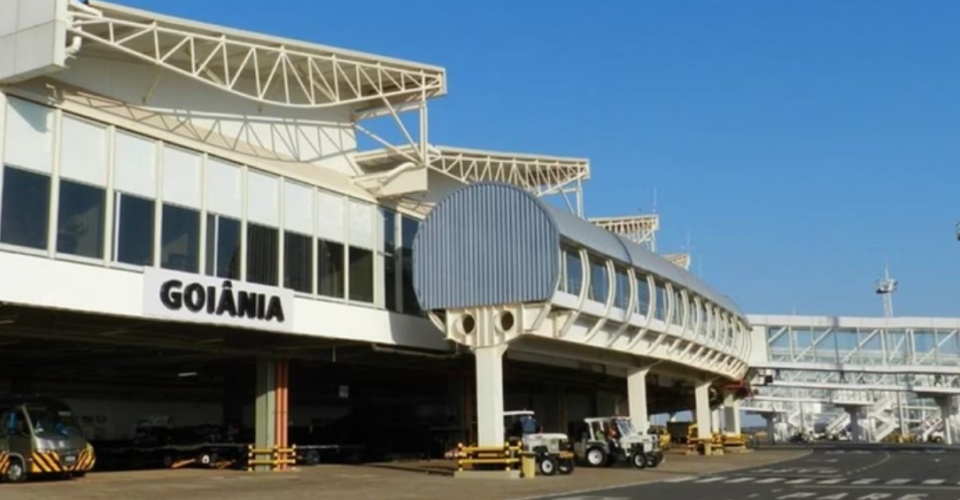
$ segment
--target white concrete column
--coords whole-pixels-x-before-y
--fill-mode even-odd
[[[711,408],[709,402],[709,394],[710,382],[698,382],[695,388],[695,420],[697,424],[698,439],[709,439],[711,436],[712,425],[711,418]]]
[[[769,415],[765,415],[764,417],[766,424],[767,439],[769,444],[774,444],[777,442],[776,435],[776,427],[777,419],[775,414],[771,414]]]
[[[478,446],[498,446],[503,444],[505,439],[504,430],[504,416],[503,371],[502,356],[507,349],[505,345],[474,348],[476,381],[476,415],[478,427]]]
[[[850,426],[852,429],[852,440],[859,442],[874,442],[873,422],[867,413],[867,409],[861,406],[851,406],[844,408],[850,416]]]
[[[628,412],[632,422],[637,431],[645,433],[650,426],[646,392],[646,376],[649,371],[649,368],[632,368],[628,371],[627,380]]]
[[[960,442],[960,403],[960,399],[956,396],[941,396],[934,399],[940,409],[943,426],[943,434],[944,444],[950,445]]]
[[[737,435],[741,434],[741,427],[739,401],[735,398],[733,394],[726,394],[724,400],[724,432],[727,434]]]
[[[714,407],[711,412],[711,433],[717,433],[721,431],[720,424],[721,426],[721,407]]]

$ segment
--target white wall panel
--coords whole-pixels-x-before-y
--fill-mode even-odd
[[[242,167],[216,158],[209,157],[206,166],[206,177],[207,209],[218,214],[238,218],[242,218],[242,205],[243,201],[242,192]]]
[[[0,297],[0,301],[33,305],[39,307],[143,318],[143,274],[8,252],[0,252]],[[428,319],[390,313],[365,307],[350,306],[333,302],[296,297],[294,301],[293,332],[310,336],[433,349],[446,350],[446,342]],[[58,283],[53,288],[49,283]]]
[[[348,224],[349,236],[348,243],[352,246],[361,247],[371,249],[375,247],[376,240],[374,234],[374,228],[376,211],[374,205],[350,199],[348,203],[349,211],[349,226]]]
[[[52,171],[53,153],[53,136],[54,114],[52,109],[41,105],[15,98],[9,97],[7,106],[6,121],[4,129],[5,145],[4,150],[4,163],[31,170],[49,173]]]
[[[306,185],[285,180],[284,185],[284,223],[285,229],[313,236],[314,232],[313,189]]]
[[[268,175],[249,168],[247,175],[247,205],[248,209],[247,218],[253,222],[279,228],[279,177]]]
[[[155,198],[157,177],[156,166],[156,142],[150,139],[123,131],[117,130],[114,140],[114,186],[117,190],[150,198]]]
[[[61,155],[60,176],[66,178],[100,186],[105,186],[107,180],[106,127],[99,124],[64,115],[61,127]]]
[[[339,242],[344,242],[345,238],[345,231],[344,222],[346,197],[323,190],[319,190],[317,194],[317,217],[318,237],[327,240]]]
[[[201,154],[168,145],[164,145],[162,154],[163,168],[163,184],[162,199],[166,202],[198,209],[201,209]]]

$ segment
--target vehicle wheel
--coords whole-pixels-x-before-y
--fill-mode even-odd
[[[562,475],[568,475],[573,473],[575,469],[575,461],[572,459],[566,459],[558,462],[558,472]]]
[[[7,482],[17,483],[25,481],[27,477],[26,469],[23,460],[19,458],[11,457],[9,463],[7,470],[2,478]]]
[[[71,477],[76,478],[82,478],[86,476],[86,472],[84,471],[77,471],[79,472],[75,472],[71,473]]]
[[[655,453],[646,454],[646,466],[650,468],[654,468],[658,467],[661,463],[663,459],[662,453],[653,452]]]
[[[550,456],[546,456],[539,462],[538,467],[540,474],[546,476],[552,476],[556,474],[559,467],[556,457]]]
[[[638,469],[642,469],[646,468],[647,464],[647,456],[642,452],[637,452],[631,456],[631,461],[633,466]]]
[[[589,466],[596,467],[600,467],[606,465],[608,461],[608,457],[606,451],[598,447],[594,447],[587,450],[586,457],[586,461]]]

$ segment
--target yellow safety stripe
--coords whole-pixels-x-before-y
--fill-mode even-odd
[[[60,463],[60,458],[57,452],[50,451],[52,452],[33,452],[31,455],[31,460],[32,464],[31,469],[31,473],[54,473],[63,472]]]
[[[92,469],[95,463],[95,457],[94,453],[89,450],[84,450],[79,456],[73,470],[80,471],[88,471]]]
[[[0,476],[6,473],[9,467],[10,463],[10,457],[8,452],[0,452]]]

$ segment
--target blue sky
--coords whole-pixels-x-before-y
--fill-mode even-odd
[[[960,2],[883,0],[790,2],[746,1],[551,2],[549,11],[541,3],[499,0],[472,3],[429,0],[342,2],[292,0],[213,2],[189,0],[121,0],[125,4],[240,28],[440,65],[448,68],[450,95],[431,104],[431,142],[446,145],[589,157],[593,174],[586,188],[586,215],[622,215],[650,209],[656,188],[661,219],[660,251],[679,251],[690,234],[696,271],[751,313],[881,315],[881,300],[871,292],[888,255],[893,274],[902,284],[894,302],[896,315],[960,316],[960,246],[952,231],[960,216],[956,192],[960,177]]]

